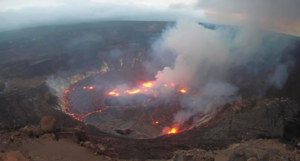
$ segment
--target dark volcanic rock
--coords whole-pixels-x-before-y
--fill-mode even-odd
[[[0,125],[0,130],[9,130],[10,128],[8,126],[4,125]]]
[[[261,159],[263,161],[276,160],[276,158],[280,153],[280,151],[276,149],[270,149],[264,154],[263,155]]]
[[[292,117],[286,118],[285,122],[284,135],[283,135],[285,139],[290,140],[292,140],[294,138],[298,138],[300,135],[300,112],[297,113],[297,114]]]
[[[255,157],[254,157],[247,159],[247,161],[257,161],[259,160]]]
[[[39,136],[43,134],[44,133],[41,128],[40,126],[32,126],[33,134],[35,136]]]
[[[228,161],[243,161],[247,160],[247,158],[244,154],[244,152],[245,154],[244,149],[243,149],[237,148],[239,149],[235,149],[230,155]]]
[[[282,137],[284,133],[284,122],[285,118],[292,116],[297,112],[299,107],[296,102],[288,99],[276,99],[270,100],[265,99],[261,100],[243,100],[229,104],[202,116],[199,120],[196,127],[187,131],[173,135],[167,135],[159,137],[155,139],[145,140],[134,140],[114,137],[97,137],[96,143],[115,148],[121,159],[129,159],[135,157],[141,159],[169,159],[173,156],[173,152],[179,150],[198,149],[213,150],[225,148],[230,144],[235,143],[238,141],[259,138],[265,138]],[[92,141],[94,141],[93,136],[103,136],[104,134],[94,128],[89,127],[88,131],[91,136]],[[254,156],[249,152],[244,151],[244,155],[238,159],[249,159]]]
[[[213,161],[215,160],[214,157],[209,154],[209,153],[202,149],[192,149],[194,150],[185,151],[179,150],[181,151],[176,151],[173,158],[172,157],[171,161]]]
[[[19,128],[19,133],[22,134],[26,135],[31,137],[33,134],[33,130],[31,126],[26,126],[24,127],[20,129]]]
[[[228,161],[245,161],[251,159],[253,160],[258,158],[257,154],[254,151],[250,150],[246,149],[248,150],[245,150],[241,148],[238,148],[234,150],[229,157]]]
[[[44,133],[40,127],[41,126],[39,126],[28,125],[24,127],[19,129],[18,131],[18,135],[21,134],[26,135],[30,137],[37,137],[43,134]]]
[[[0,92],[2,92],[5,88],[5,83],[0,81]]]
[[[298,104],[294,101],[287,99],[283,98],[279,99],[278,98],[273,100],[265,100],[259,101],[254,105],[246,101],[239,102],[223,107],[212,112],[207,115],[199,121],[198,126],[203,127],[211,127],[205,132],[204,137],[206,139],[225,139],[229,138],[244,139],[267,138],[283,137],[285,132],[285,121],[287,117],[291,117],[296,114],[299,109]]]
[[[123,130],[119,129],[116,129],[115,132],[122,135],[128,135],[132,133],[132,130],[128,129]]]
[[[54,133],[48,133],[40,136],[41,139],[50,140],[58,140],[58,138],[56,134]]]
[[[89,140],[87,133],[87,132],[84,126],[76,126],[78,127],[74,128],[74,136],[75,134],[77,144],[81,142],[84,142]]]
[[[17,151],[10,151],[12,152],[8,152],[4,154],[3,155],[2,157],[1,157],[3,161],[29,161],[21,152]]]
[[[74,127],[80,123],[75,120],[70,116],[66,114],[62,111],[55,109],[59,106],[56,100],[57,98],[50,93],[48,88],[46,84],[43,84],[36,87],[30,89],[26,88],[21,88],[12,90],[8,92],[0,94],[0,102],[1,106],[0,111],[0,121],[2,125],[7,126],[11,128],[18,128],[26,126],[30,124],[35,125],[39,124],[42,117],[46,115],[50,115],[54,116],[57,120],[57,127]]]
[[[247,149],[246,151],[245,149],[245,155],[247,159],[254,158],[258,158],[258,155],[252,150]]]
[[[56,121],[55,117],[51,116],[43,116],[40,122],[40,126],[42,131],[46,133],[50,132],[48,133],[50,133],[54,131],[55,131],[56,125]]]

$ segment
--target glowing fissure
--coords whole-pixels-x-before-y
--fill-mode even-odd
[[[125,93],[132,94],[137,94],[141,92],[141,90],[140,89],[136,89],[134,90],[129,90],[125,91]]]
[[[178,130],[175,128],[170,129],[167,133],[170,134],[176,134]]]
[[[116,108],[127,109],[128,107],[133,108],[141,108],[149,106],[154,109],[155,112],[150,114],[144,114],[139,117],[139,120],[147,120],[147,117],[152,124],[151,128],[159,134],[175,134],[181,131],[185,131],[191,127],[173,127],[167,130],[168,131],[163,131],[163,127],[170,126],[173,119],[174,112],[179,110],[180,106],[177,102],[177,97],[181,97],[181,94],[186,94],[187,90],[183,88],[178,88],[178,86],[171,82],[170,83],[166,83],[161,86],[157,86],[151,81],[143,83],[139,83],[139,85],[132,89],[122,89],[124,90],[116,89],[108,90],[104,88],[100,88],[95,85],[91,85],[81,86],[77,84],[72,85],[69,89],[65,90],[63,97],[66,104],[65,107],[65,111],[69,113],[73,118],[79,121],[85,121],[85,117],[98,113],[104,113],[110,108]],[[102,108],[89,110],[85,108],[80,108],[72,103],[70,103],[78,100],[73,98],[72,93],[75,91],[79,91],[81,90],[84,92],[97,94],[97,92],[102,91],[104,95],[97,97],[101,100],[104,100],[108,98],[129,95],[145,94],[149,96],[145,101],[138,105],[120,105],[114,106],[116,105],[109,106],[104,103],[95,103],[95,106]],[[169,109],[167,111],[163,110],[162,105],[162,101],[156,102],[157,97],[155,93],[151,93],[155,91],[155,88],[164,89],[174,89],[179,95],[174,94],[173,103],[168,104]],[[170,113],[169,117],[164,115],[160,116],[160,114],[156,115],[156,111],[158,111],[161,109],[165,114]],[[138,131],[137,133],[143,134],[146,138],[150,138],[154,137],[144,132]]]
[[[120,94],[114,91],[112,91],[108,93],[109,95],[114,96],[119,96]]]
[[[153,82],[149,82],[141,84],[145,87],[151,88],[153,84],[151,83]]]
[[[147,90],[150,88],[151,89],[155,89],[158,87],[152,82],[144,82],[146,83],[141,83],[141,85],[137,88],[133,89],[129,89],[120,92],[116,89],[113,90],[108,92],[108,95],[117,97],[118,96],[129,94],[131,95],[140,94],[144,94],[144,92],[153,96],[155,96],[155,93],[151,93],[151,90]],[[164,88],[175,88],[175,84],[171,82],[163,85]],[[177,91],[181,93],[183,94],[187,93],[187,90],[183,88]],[[84,89],[86,88],[85,86]]]
[[[180,91],[181,93],[185,93],[188,92],[184,89],[181,89]]]

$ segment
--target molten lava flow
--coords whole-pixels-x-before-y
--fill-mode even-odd
[[[158,84],[150,80],[146,81],[137,81],[129,86],[122,86],[122,88],[115,88],[116,84],[109,85],[103,84],[95,84],[100,82],[90,82],[94,79],[88,79],[87,82],[81,82],[71,85],[64,93],[63,98],[66,104],[65,109],[74,119],[85,122],[90,123],[91,118],[97,118],[97,126],[102,129],[108,131],[121,128],[125,125],[130,125],[130,129],[131,129],[137,132],[129,137],[154,138],[162,134],[170,135],[179,133],[188,130],[191,126],[187,124],[178,126],[176,125],[170,126],[174,121],[175,114],[183,109],[180,103],[180,98],[184,96],[185,93],[190,94],[184,86],[170,82],[165,82],[162,84]],[[159,93],[164,90],[173,92],[167,102],[163,96],[161,99]]]
[[[152,82],[149,82],[141,84],[145,87],[149,87],[148,88],[152,87],[153,83],[152,85]]]
[[[129,90],[125,91],[126,93],[131,94],[135,94],[140,93],[140,89],[135,89],[137,90]]]
[[[181,89],[180,91],[181,93],[185,93],[188,92],[184,89]]]
[[[108,93],[109,95],[114,96],[119,96],[120,94],[114,91],[112,91]]]
[[[143,92],[148,92],[148,88],[150,88],[155,87],[155,83],[154,85],[153,83],[149,81],[150,82],[141,83],[141,86],[137,89],[130,89],[120,92],[123,93],[132,95],[137,94]],[[116,92],[116,89],[108,93],[108,95],[113,96],[120,96],[120,93]],[[175,87],[175,84],[171,82],[163,85],[165,86],[163,87],[170,87],[168,86]],[[177,91],[184,94],[188,92],[184,89],[180,89],[180,90]],[[86,88],[91,90],[95,88],[92,86],[88,87],[83,87],[85,90]],[[156,97],[155,93],[153,96]]]
[[[168,131],[168,134],[176,134],[177,133],[177,129],[176,128],[172,128],[172,129]]]

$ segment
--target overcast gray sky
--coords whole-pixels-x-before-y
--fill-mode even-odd
[[[145,20],[174,21],[185,18],[194,19],[198,21],[203,21],[203,10],[191,10],[187,8],[177,9],[168,8],[173,3],[183,3],[191,5],[196,3],[196,0],[122,0],[25,0],[0,0],[0,31],[3,31],[21,28],[34,26],[58,24],[72,23],[96,21],[107,20]]]
[[[3,31],[34,26],[83,22],[107,20],[155,20],[172,21],[180,19],[193,19],[197,21],[237,25],[251,27],[257,27],[300,36],[300,0],[224,0],[0,0],[0,31]]]
[[[58,6],[71,4],[72,0],[23,0],[0,0],[1,4],[0,7],[0,11],[5,11],[11,9],[20,9],[25,7],[42,6]],[[194,3],[197,1],[195,0],[91,0],[93,2],[113,3],[114,4],[125,4],[142,5],[159,7],[163,7],[167,8],[170,4],[175,3],[184,3],[189,4]],[[91,1],[89,0],[83,0],[82,2],[87,1]]]

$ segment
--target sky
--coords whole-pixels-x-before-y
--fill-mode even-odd
[[[144,20],[149,21],[153,20],[162,21],[176,21],[182,19],[192,19],[196,21],[243,26],[248,27],[256,27],[298,36],[300,35],[300,0],[250,0],[189,0],[0,0],[0,32],[15,29],[35,26],[85,22],[111,20]]]
[[[0,7],[0,11],[6,11],[10,9],[20,9],[25,7],[42,6],[57,6],[68,5],[69,2],[65,0],[26,0],[26,2],[23,1],[25,0],[0,0],[1,5]],[[184,3],[188,4],[195,3],[195,0],[91,0],[93,2],[112,3],[118,4],[122,3],[124,4],[143,5],[150,6],[163,7],[167,8],[170,4]],[[88,1],[90,1],[89,0],[85,0]]]
[[[25,0],[0,0],[0,32],[10,30],[28,27],[46,25],[87,22],[95,21],[116,20],[139,20],[150,21],[154,20],[159,21],[175,21],[179,19],[187,18],[194,19],[201,22],[204,19],[202,10],[188,10],[187,8],[175,9],[170,8],[171,4],[175,3],[182,4],[180,3],[191,4],[197,2],[194,0],[163,0],[165,1],[157,0]]]

